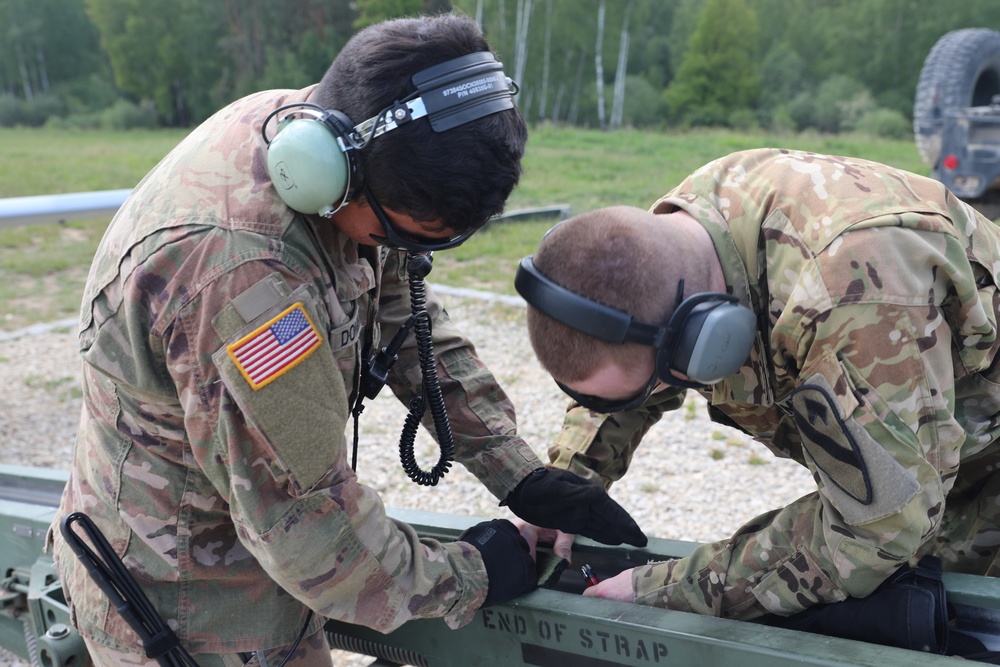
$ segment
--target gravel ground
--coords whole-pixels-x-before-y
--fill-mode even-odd
[[[648,434],[634,458],[629,474],[610,491],[624,505],[648,535],[682,540],[709,541],[727,537],[749,518],[787,503],[815,489],[807,470],[791,462],[774,458],[767,449],[742,434],[708,421],[703,399],[690,395],[686,407],[664,417]],[[73,326],[64,325],[14,336],[0,334],[0,462],[68,470],[80,405],[79,375]],[[546,447],[558,431],[565,405],[561,392],[536,362],[527,339],[523,306],[514,298],[484,299],[470,291],[440,289],[450,314],[476,344],[480,355],[500,380],[517,407],[521,434],[544,459]],[[434,488],[415,486],[401,470],[395,452],[405,411],[387,390],[365,408],[361,422],[358,470],[361,481],[378,490],[387,506],[485,517],[510,516],[472,476],[458,465]],[[427,468],[436,460],[435,444],[422,432],[417,442],[418,461]],[[370,664],[374,659],[337,652],[336,665],[359,667]],[[0,649],[0,667],[28,667],[26,663]]]

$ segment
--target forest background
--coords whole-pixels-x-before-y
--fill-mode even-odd
[[[300,88],[318,81],[343,44],[357,29],[385,18],[456,9],[477,19],[521,91],[517,101],[529,121],[612,130],[622,127],[658,129],[716,126],[740,130],[858,132],[899,139],[910,134],[915,87],[922,63],[936,40],[950,30],[965,27],[1000,27],[1000,3],[992,0],[554,0],[0,0],[0,126],[42,126],[65,128],[191,127],[239,96],[266,88]]]

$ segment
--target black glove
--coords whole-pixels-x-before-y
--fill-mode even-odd
[[[961,656],[979,662],[1000,664],[1000,653],[988,650],[980,640],[950,626],[946,593],[941,577],[942,569],[940,559],[925,555],[914,569],[905,564],[866,598],[851,598],[842,602],[818,605],[787,617],[764,617],[764,622],[768,625],[932,653]]]
[[[483,522],[469,528],[460,535],[458,539],[469,543],[479,551],[483,559],[489,580],[489,589],[483,607],[499,604],[533,589],[537,584],[537,574],[535,564],[530,554],[528,545],[515,526],[509,521],[501,519]]]
[[[768,624],[803,631],[939,654],[944,646],[942,633],[946,631],[947,622],[943,587],[940,582],[940,569],[936,581],[915,576],[915,571],[905,565],[866,598],[850,598],[842,602],[817,605],[787,617],[776,617],[765,620]]]
[[[622,542],[640,547],[646,546],[648,540],[631,516],[600,487],[567,470],[540,468],[525,477],[501,504],[509,507],[518,517],[536,526],[557,529],[567,533],[578,534],[606,544],[616,545]]]

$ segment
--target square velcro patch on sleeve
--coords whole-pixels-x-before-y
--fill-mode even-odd
[[[322,342],[322,338],[307,314],[301,302],[297,302],[257,329],[227,347],[228,353],[243,376],[254,390],[260,389],[290,370],[309,356]]]

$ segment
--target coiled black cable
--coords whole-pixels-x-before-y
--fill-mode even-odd
[[[411,305],[411,315],[422,377],[422,387],[420,395],[411,400],[400,438],[399,447],[401,465],[411,480],[423,486],[434,486],[449,470],[454,457],[454,440],[437,375],[437,366],[433,351],[430,315],[425,308],[426,292],[424,278],[432,266],[431,258],[424,253],[408,252],[407,257],[407,267]],[[414,446],[418,426],[429,404],[440,451],[439,459],[430,471],[422,470],[415,459]]]

